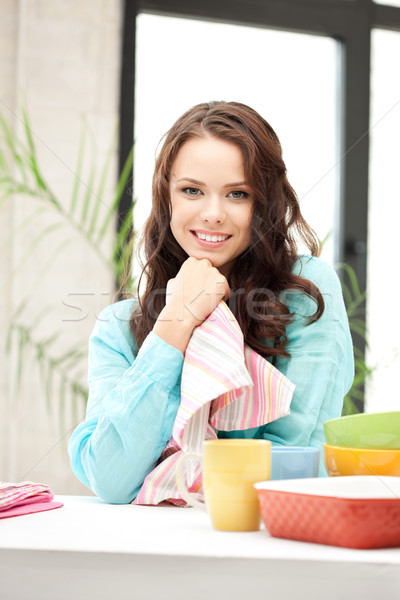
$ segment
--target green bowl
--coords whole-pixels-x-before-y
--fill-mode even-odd
[[[326,441],[330,445],[346,447],[361,448],[400,449],[400,411],[392,411],[394,412],[374,413],[364,413],[346,416],[330,420],[324,423],[324,430]]]

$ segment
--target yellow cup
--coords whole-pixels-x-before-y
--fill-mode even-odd
[[[183,498],[190,504],[208,510],[213,526],[216,530],[235,531],[257,531],[260,526],[259,502],[253,484],[270,479],[270,442],[265,440],[231,439],[205,440],[204,445],[203,457],[195,453],[184,454],[177,465],[176,479],[178,488]],[[196,456],[202,461],[203,485],[205,504],[196,499],[187,489],[185,473],[187,460]]]

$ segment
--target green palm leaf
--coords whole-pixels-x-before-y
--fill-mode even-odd
[[[118,233],[111,254],[105,242],[106,234],[115,228],[118,205],[132,171],[133,149],[130,153],[110,201],[105,195],[117,137],[115,131],[100,171],[97,167],[94,155],[94,143],[90,144],[88,153],[88,130],[86,125],[82,128],[78,147],[76,168],[72,184],[72,195],[67,208],[55,195],[48,184],[39,164],[33,135],[27,111],[22,110],[23,135],[20,140],[0,114],[0,204],[8,201],[13,202],[15,197],[27,202],[28,214],[2,245],[1,250],[5,249],[34,224],[36,232],[13,272],[14,277],[46,240],[55,239],[54,249],[43,263],[42,268],[35,279],[35,289],[39,289],[52,264],[64,256],[67,249],[73,243],[86,244],[97,256],[117,281],[123,268],[122,261],[129,261],[129,244],[132,240],[133,224],[132,209],[128,213]],[[87,354],[87,344],[65,346],[62,329],[45,336],[42,332],[41,321],[58,307],[46,306],[34,319],[31,313],[31,297],[29,293],[20,302],[13,314],[7,334],[6,344],[7,356],[14,358],[15,388],[19,391],[24,372],[24,365],[29,352],[33,357],[44,386],[44,394],[49,411],[57,400],[62,416],[68,405],[77,414],[78,406],[87,399],[86,375],[81,367],[83,359]],[[49,220],[39,221],[45,212],[54,214],[55,219],[49,225]],[[85,162],[88,158],[91,163],[88,170]]]

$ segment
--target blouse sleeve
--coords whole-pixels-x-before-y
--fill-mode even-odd
[[[322,450],[324,440],[323,423],[327,420],[340,416],[344,397],[352,385],[354,374],[354,362],[352,342],[340,283],[335,271],[326,263],[317,258],[303,257],[298,272],[303,277],[311,281],[319,288],[325,303],[325,310],[320,319],[307,326],[307,318],[315,312],[317,303],[303,294],[294,293],[285,299],[291,311],[296,315],[293,323],[287,328],[288,342],[287,348],[291,358],[278,357],[275,366],[293,382],[296,386],[288,416],[279,419],[265,426],[260,435],[276,444],[307,446],[316,446],[321,450],[320,475],[326,475],[323,461]]]
[[[150,333],[137,353],[133,337],[129,328],[129,317],[133,307],[132,301],[125,301],[108,307],[100,315],[89,342],[89,395],[85,421],[75,429],[69,443],[69,451],[73,470],[77,477],[96,494],[109,503],[128,503],[135,498],[146,476],[154,467],[171,435],[180,400],[179,390],[183,359],[182,353],[166,343],[154,333]]]

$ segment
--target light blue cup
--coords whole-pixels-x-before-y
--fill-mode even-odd
[[[319,470],[319,463],[320,453],[319,449],[311,447],[285,446],[272,446],[270,451],[271,453],[271,480],[291,479],[317,477]]]

